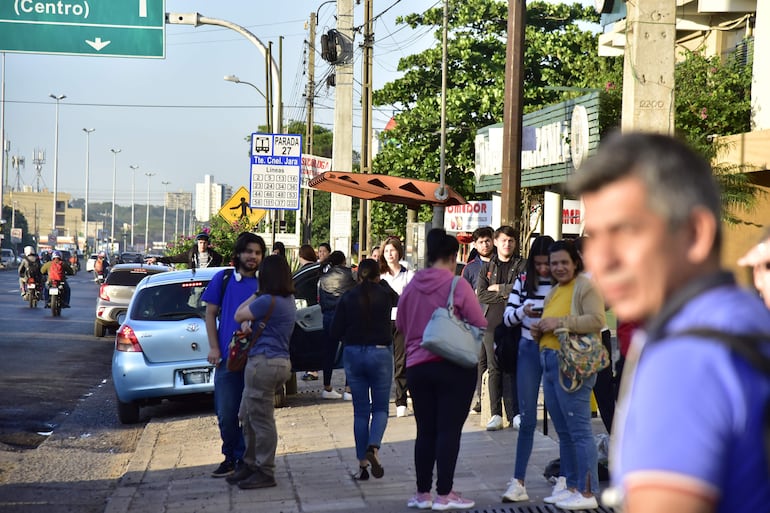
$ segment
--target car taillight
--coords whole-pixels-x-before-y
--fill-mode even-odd
[[[142,349],[133,329],[129,325],[124,325],[117,330],[115,346],[116,351],[127,352],[142,352]]]
[[[100,287],[99,293],[99,297],[104,300],[109,301],[110,299],[106,291],[107,284],[102,284]]]

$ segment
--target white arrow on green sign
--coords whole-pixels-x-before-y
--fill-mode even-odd
[[[160,58],[165,57],[165,0],[0,0],[0,52],[67,54],[98,56]]]

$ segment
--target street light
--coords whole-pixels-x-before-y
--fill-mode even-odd
[[[140,167],[137,165],[129,165],[132,171],[132,183],[131,206],[131,246],[132,250],[135,250],[134,234],[135,230],[135,221],[134,217],[135,205],[135,178],[136,170]]]
[[[148,177],[147,186],[147,195],[146,216],[145,239],[145,243],[146,251],[149,251],[149,221],[150,199],[150,191],[151,177],[157,173],[148,173],[150,172],[144,174]]]
[[[85,228],[85,239],[86,247],[88,244],[88,220],[89,198],[89,183],[90,161],[90,135],[96,128],[87,129],[89,128],[84,128],[82,129],[86,134],[86,155],[85,178],[85,210],[84,214]]]
[[[56,110],[55,133],[54,165],[54,178],[53,201],[52,224],[52,228],[51,233],[55,235],[57,234],[56,227],[56,207],[58,188],[58,155],[59,133],[59,109],[60,101],[66,98],[66,95],[58,95],[50,94],[49,96],[55,100],[56,100]]]
[[[121,149],[112,149],[110,150],[113,154],[113,173],[112,196],[112,205],[111,220],[110,243],[110,250],[114,251],[113,243],[114,243],[115,215],[116,187],[116,162],[117,154],[121,152]]]
[[[257,86],[252,83],[245,81],[240,80],[236,75],[228,75],[224,76],[224,81],[229,81],[238,84],[245,84],[250,86],[256,90],[262,97],[266,102],[266,119],[267,131],[270,133],[271,129],[270,106],[266,96]]]
[[[162,185],[164,186],[163,209],[162,235],[162,242],[165,247],[166,239],[165,235],[166,229],[166,186],[172,182],[168,181],[161,181]]]

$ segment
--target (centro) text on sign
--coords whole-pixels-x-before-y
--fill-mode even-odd
[[[28,53],[77,54],[103,56],[138,57],[165,57],[165,0],[5,0],[0,3],[0,51]]]

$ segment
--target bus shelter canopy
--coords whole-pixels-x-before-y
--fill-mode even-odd
[[[438,194],[439,184],[434,182],[402,177],[378,174],[368,174],[347,172],[327,171],[317,176],[309,181],[309,186],[319,190],[345,195],[356,198],[402,204],[414,209],[424,204],[448,206],[452,205],[467,204],[466,200],[449,186],[445,185],[445,199],[439,199]]]

